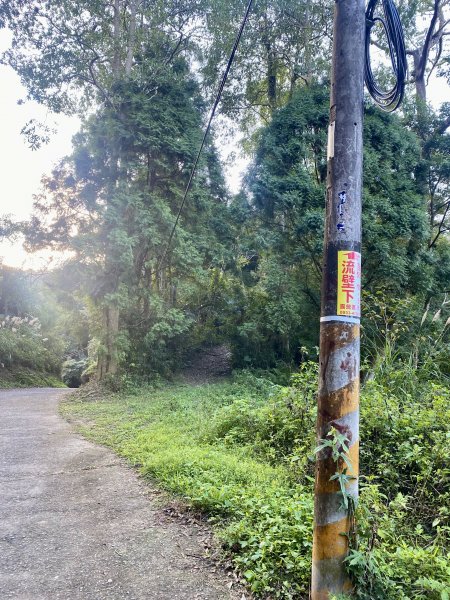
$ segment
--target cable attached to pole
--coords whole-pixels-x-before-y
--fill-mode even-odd
[[[395,5],[392,0],[382,0],[384,16],[373,16],[379,0],[369,0],[366,12],[365,64],[365,83],[370,95],[384,111],[391,112],[397,109],[401,103],[403,98],[407,73],[406,51],[402,26],[399,14]],[[392,89],[388,91],[381,90],[377,85],[372,71],[370,53],[371,31],[376,22],[381,23],[387,39],[392,68],[395,79],[395,83]]]
[[[217,92],[216,96],[200,146],[192,169],[189,178],[176,218],[167,243],[158,265],[157,272],[162,268],[162,265],[169,249],[183,209],[194,178],[201,154],[211,127],[212,121],[218,106],[233,62],[246,24],[248,19],[253,2],[253,0],[249,0],[248,4],[237,35],[230,55]]]

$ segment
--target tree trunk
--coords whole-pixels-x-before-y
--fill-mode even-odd
[[[120,0],[114,0],[114,8],[113,31],[113,63],[112,67],[113,73],[114,78],[117,79],[120,71]]]
[[[416,98],[419,108],[423,107],[426,103],[426,92],[425,71],[422,64],[422,54],[418,48],[413,53],[414,66],[415,78],[415,82]]]
[[[104,348],[98,358],[97,371],[97,379],[102,380],[107,375],[113,375],[117,373],[118,367],[117,338],[119,330],[119,308],[114,306],[105,306],[103,310],[103,325],[102,330],[104,342]]]
[[[269,41],[266,46],[267,52],[267,88],[269,109],[271,114],[273,114],[277,107],[277,84],[276,61],[276,57],[271,45]]]
[[[271,34],[269,20],[266,15],[264,22],[264,30],[262,33],[262,43],[265,49],[266,54],[267,66],[266,72],[267,78],[267,97],[270,114],[272,115],[277,107],[277,65],[276,56],[271,38]]]
[[[131,72],[135,41],[136,37],[136,20],[137,8],[138,0],[131,0],[130,7],[130,23],[128,31],[128,41],[127,54],[125,68],[125,72],[126,76],[129,76]]]

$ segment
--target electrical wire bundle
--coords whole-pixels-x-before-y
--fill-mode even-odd
[[[379,0],[369,0],[366,12],[365,64],[365,83],[370,94],[377,104],[385,111],[392,112],[398,108],[403,98],[407,71],[406,51],[402,26],[397,9],[392,0],[382,0],[384,16],[374,16],[375,11]],[[395,84],[391,90],[387,91],[381,90],[376,84],[371,65],[370,50],[371,32],[373,27],[377,22],[381,23],[388,42],[389,51],[393,73],[395,78]]]

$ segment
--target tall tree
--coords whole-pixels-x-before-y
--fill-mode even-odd
[[[220,166],[213,147],[208,143],[189,202],[189,210],[182,218],[171,246],[167,245],[177,209],[200,141],[202,106],[197,84],[190,78],[187,64],[179,57],[150,83],[159,89],[152,98],[133,81],[115,88],[115,99],[122,98],[118,111],[105,107],[86,122],[82,132],[77,136],[73,155],[62,162],[45,183],[44,191],[35,203],[35,216],[28,230],[28,241],[31,248],[50,245],[59,249],[71,250],[85,267],[87,292],[104,311],[96,329],[106,332],[101,341],[98,377],[115,371],[111,367],[133,347],[141,365],[156,365],[159,347],[187,330],[192,321],[192,294],[198,293],[198,282],[207,279],[208,268],[224,260],[225,249],[219,241],[226,238],[225,191]],[[119,161],[114,154],[115,148],[120,148]]]
[[[429,259],[432,263],[436,258],[436,251],[441,252],[445,247],[445,235],[450,225],[449,212],[450,204],[449,181],[447,175],[450,116],[448,107],[445,103],[440,110],[434,110],[430,105],[429,83],[432,77],[440,76],[443,86],[448,60],[448,54],[445,43],[450,33],[450,5],[448,0],[433,0],[425,2],[413,1],[400,3],[400,11],[406,40],[407,54],[411,58],[410,65],[409,89],[404,109],[405,118],[417,134],[421,150],[415,171],[418,191],[426,200],[428,208],[429,232]],[[379,37],[377,42],[382,48],[385,41],[383,31],[379,28]]]
[[[269,352],[271,347],[277,357],[298,357],[300,345],[312,345],[317,338],[315,326],[319,305],[326,167],[326,135],[328,120],[328,96],[326,86],[311,85],[297,90],[292,101],[276,113],[272,122],[263,132],[247,182],[248,190],[249,214],[254,230],[252,250],[257,259],[248,263],[253,273],[252,282],[247,286],[247,297],[259,297],[258,311],[247,304],[247,323],[241,335],[249,334],[253,322],[253,338],[258,346],[258,337],[264,339]],[[383,290],[395,295],[425,293],[442,289],[441,271],[442,263],[436,255],[430,256],[429,247],[430,226],[427,215],[426,199],[415,176],[420,157],[420,143],[413,131],[408,131],[400,119],[369,107],[365,116],[363,213],[363,248],[365,288],[372,291]],[[272,311],[263,318],[264,306],[285,309]],[[288,343],[283,337],[285,330],[290,338]],[[278,319],[277,324],[271,325],[271,319]]]
[[[157,105],[159,97],[166,97],[167,73],[175,74],[181,68],[177,58],[189,43],[188,23],[194,12],[176,3],[155,2],[151,4],[137,0],[103,0],[75,2],[70,0],[23,3],[19,0],[10,0],[2,12],[2,24],[6,24],[13,33],[13,46],[3,55],[3,61],[15,69],[28,91],[28,96],[46,105],[55,112],[82,113],[98,106],[97,117],[104,126],[97,134],[102,163],[96,175],[99,180],[91,181],[90,194],[95,190],[98,195],[93,202],[96,210],[83,211],[84,218],[97,220],[98,231],[90,237],[95,240],[95,247],[102,244],[102,282],[97,297],[103,306],[104,351],[100,356],[98,372],[100,377],[117,370],[120,305],[120,291],[125,280],[125,258],[132,255],[132,243],[119,233],[120,225],[127,216],[129,191],[140,161],[148,163],[148,177],[158,176],[158,157],[155,147],[150,146],[155,155],[146,155],[144,138],[149,128],[147,120],[140,128],[130,127],[129,119],[137,114],[135,103],[140,102],[142,109],[151,107],[150,99]],[[191,143],[183,136],[184,150],[189,153]],[[177,106],[176,98],[172,96],[173,107],[167,106],[167,114]],[[186,167],[184,159],[178,163],[178,171]],[[131,136],[135,135],[142,144],[139,148]],[[154,136],[158,126],[156,121],[150,134]],[[177,154],[174,148],[171,160],[176,160]],[[63,218],[74,221],[73,214]],[[150,173],[152,162],[157,167]]]
[[[412,57],[413,67],[411,71],[411,81],[414,85],[417,100],[425,105],[427,98],[427,85],[433,73],[438,70],[446,60],[444,49],[445,38],[450,34],[450,16],[448,0],[433,0],[429,2],[411,2],[403,6],[402,16],[406,27],[407,37],[407,54]]]
[[[283,0],[279,2],[263,1],[254,3],[240,48],[235,60],[229,84],[224,93],[222,112],[241,124],[246,132],[252,132],[263,123],[267,124],[276,110],[287,102],[299,84],[304,84],[319,77],[328,70],[328,58],[330,54],[332,19],[331,6],[321,0],[310,3],[300,0]],[[215,85],[218,74],[218,66],[225,62],[232,44],[233,32],[228,23],[238,22],[244,9],[244,1],[236,0],[232,2],[215,2],[207,6],[204,19],[206,34],[203,44],[203,73],[207,86]]]

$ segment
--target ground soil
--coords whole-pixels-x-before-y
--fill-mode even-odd
[[[232,355],[230,349],[226,344],[222,344],[198,349],[192,352],[191,356],[187,358],[185,367],[182,372],[182,379],[187,383],[197,385],[208,383],[213,383],[230,375],[231,373],[231,361]]]
[[[22,600],[226,600],[245,597],[232,577],[204,554],[211,549],[210,536],[206,528],[174,507],[161,507],[159,491],[140,480],[135,472],[108,450],[88,442],[75,434],[71,426],[58,416],[58,403],[67,390],[46,389],[0,391],[0,598]]]

